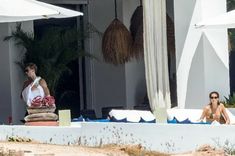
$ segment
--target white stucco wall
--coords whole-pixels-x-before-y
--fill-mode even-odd
[[[92,33],[89,43],[88,51],[97,57],[98,57],[99,61],[95,60],[87,60],[88,68],[86,75],[90,77],[87,80],[87,108],[95,109],[97,116],[101,117],[101,108],[111,106],[121,106],[131,108],[135,105],[141,103],[144,97],[146,91],[144,71],[144,64],[143,60],[135,61],[129,63],[125,65],[114,66],[103,62],[101,51],[101,44],[102,38]],[[22,88],[22,84],[25,78],[20,68],[14,63],[22,56],[18,49],[12,41],[8,42],[4,42],[0,41],[0,49],[5,52],[0,54],[0,72],[5,74],[1,76],[0,82],[1,86],[0,91],[0,97],[2,101],[0,105],[0,109],[4,110],[0,115],[0,123],[8,123],[8,116],[12,116],[14,124],[21,124],[20,120],[23,119],[25,112],[25,106],[23,102],[20,98],[20,93]],[[94,25],[99,31],[104,32],[107,27],[114,18],[114,1],[106,0],[102,4],[97,0],[89,1],[88,10],[88,15],[85,15],[90,23]],[[130,18],[134,10],[139,3],[138,0],[133,1],[131,0],[125,1],[127,6],[124,5],[122,0],[118,0],[118,16],[121,21],[123,20],[129,29],[129,24]],[[11,31],[15,29],[15,22],[10,24],[0,24],[1,39],[5,36],[10,35]],[[22,27],[24,30],[31,31],[33,30],[33,22],[23,22]]]
[[[1,72],[0,81],[0,111],[1,109],[0,118],[0,123],[8,123],[8,117],[11,116],[12,111],[11,110],[12,106],[11,105],[11,88],[10,69],[9,62],[10,58],[9,49],[9,43],[5,42],[3,42],[3,38],[8,35],[9,35],[8,30],[8,24],[0,24],[0,50],[1,48],[0,57],[0,74]]]
[[[145,76],[145,71],[144,60],[143,59],[139,60],[135,60],[125,65],[126,87],[126,104],[128,109],[133,109],[133,106],[138,105],[142,105],[140,104],[144,102],[144,98],[147,93],[146,83]]]
[[[145,77],[145,70],[144,59],[143,57],[139,59],[138,60],[134,59],[132,61],[125,64],[125,69],[126,89],[126,104],[128,109],[132,109],[134,107],[133,106],[141,104],[143,102],[144,98],[147,93]],[[136,8],[140,5],[140,1],[138,0],[124,0],[122,6],[123,4],[123,22],[125,26],[129,29],[130,25],[130,20]]]
[[[20,98],[20,94],[22,87],[22,86],[24,79],[23,73],[15,62],[22,56],[21,49],[15,46],[14,42],[12,41],[3,41],[3,37],[10,35],[13,30],[15,29],[16,23],[10,23],[8,24],[0,24],[0,48],[2,52],[0,54],[0,72],[2,73],[0,79],[0,100],[1,98],[0,107],[1,112],[0,115],[0,123],[8,124],[8,117],[12,117],[14,125],[15,123],[19,124],[21,119],[23,119],[25,111],[25,106],[23,102]],[[22,29],[28,30],[32,30],[32,22],[23,22],[22,25]]]
[[[100,59],[100,61],[91,60],[87,60],[87,87],[87,94],[88,108],[95,109],[98,116],[101,116],[101,107],[117,106],[121,106],[132,109],[134,105],[140,104],[144,99],[146,93],[146,89],[144,65],[144,59],[137,60],[133,60],[123,65],[116,66],[103,62],[103,57],[101,51],[101,46],[102,38],[94,33],[90,39],[88,46],[91,53]],[[102,5],[99,0],[94,0],[89,2],[88,9],[88,21],[96,27],[99,31],[104,32],[107,27],[111,22],[114,18],[114,1],[106,0],[102,1]],[[117,8],[118,16],[119,20],[123,22],[125,26],[129,29],[130,19],[134,11],[139,4],[139,0],[117,0]]]
[[[10,57],[9,62],[10,67],[11,83],[11,92],[12,110],[12,114],[13,124],[22,124],[22,122],[20,122],[24,117],[26,111],[25,106],[26,106],[22,99],[20,97],[21,92],[23,84],[26,78],[22,70],[21,69],[15,62],[21,60],[23,53],[24,52],[22,48],[15,46],[15,44],[12,40],[8,43],[10,44],[9,53]],[[22,30],[26,31],[27,32],[33,32],[33,22],[31,21],[27,21],[29,22],[22,22],[21,26]],[[9,33],[11,33],[16,27],[16,23],[10,23],[9,26]]]
[[[126,100],[125,77],[125,66],[123,65],[115,66],[104,62],[103,59],[101,48],[102,41],[102,37],[95,35],[97,34],[92,34],[90,38],[88,50],[89,52],[99,58],[99,61],[93,60],[88,60],[89,65],[91,69],[87,69],[88,73],[87,77],[92,77],[87,79],[88,86],[91,86],[87,90],[87,98],[88,104],[87,102],[88,108],[95,109],[96,113],[100,118],[101,114],[101,107],[118,106],[126,106]],[[104,32],[105,30],[114,18],[115,17],[114,12],[114,1],[107,0],[103,0],[101,4],[99,0],[93,0],[89,1],[88,10],[88,21],[96,27],[99,31]],[[117,1],[118,9],[118,17],[122,17],[122,13],[121,10],[122,4],[120,0]]]
[[[212,30],[195,29],[194,25],[204,19],[212,17],[224,12],[226,12],[226,0],[175,0],[174,3],[175,30],[176,52],[177,85],[178,106],[182,108],[202,108],[208,101],[208,94],[212,91],[218,91],[221,95],[221,97],[229,95],[229,78],[228,55],[228,47],[227,34],[226,30],[220,30],[216,29]]]
[[[101,123],[83,122],[81,123],[76,123],[77,127],[70,127],[66,126],[62,127],[48,126],[40,127],[42,126],[0,126],[0,140],[5,141],[9,137],[19,137],[30,138],[35,141],[51,144],[76,145],[90,146],[97,147],[108,144],[125,145],[140,145],[144,147],[148,150],[172,153],[186,152],[193,151],[205,144],[220,148],[225,147],[233,149],[235,141],[234,133],[235,129],[235,125],[212,125],[190,124],[177,124],[133,123]],[[227,134],[225,135],[217,135],[219,134]]]
[[[205,74],[205,91],[208,93],[214,90],[218,91],[221,95],[220,96],[223,100],[225,95],[227,98],[230,92],[229,77],[229,61],[228,42],[227,29],[206,29],[204,30],[203,31],[203,36],[204,56],[204,60],[205,64],[204,68]],[[203,2],[202,9],[202,15],[203,19],[206,19],[222,13],[226,12],[226,0],[206,0],[208,1]],[[211,9],[208,13],[207,8],[211,8]],[[213,8],[210,7],[213,2]]]

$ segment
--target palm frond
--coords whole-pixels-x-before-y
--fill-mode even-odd
[[[78,44],[82,39],[81,33],[75,29],[64,29],[56,27],[51,28],[47,29],[45,33],[41,37],[35,36],[31,33],[25,32],[21,29],[21,25],[17,25],[16,30],[12,32],[10,36],[5,36],[4,41],[14,40],[17,46],[22,46],[26,52],[25,52],[22,60],[16,63],[23,69],[25,64],[29,62],[34,62],[38,67],[38,74],[46,80],[49,88],[52,94],[55,94],[56,89],[59,81],[61,77],[62,77],[64,73],[72,73],[71,69],[67,65],[72,61],[81,57],[92,57],[92,55],[84,52],[80,53],[81,49],[81,44]]]

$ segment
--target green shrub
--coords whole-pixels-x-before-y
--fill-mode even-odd
[[[225,99],[224,103],[225,107],[230,108],[235,108],[235,93],[232,93],[234,94],[227,96],[229,97],[224,97]]]

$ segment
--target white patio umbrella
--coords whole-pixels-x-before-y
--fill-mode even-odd
[[[200,22],[195,25],[196,28],[235,28],[235,10],[234,10],[221,14],[218,16],[208,19],[206,19]]]
[[[0,0],[0,23],[11,22],[25,21],[39,19],[58,18],[62,18],[73,17],[83,15],[83,13],[76,11],[71,10],[45,3],[34,0]]]

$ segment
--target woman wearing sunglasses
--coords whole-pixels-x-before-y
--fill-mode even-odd
[[[210,122],[211,123],[215,121],[219,122],[221,124],[230,124],[230,120],[228,115],[224,106],[219,100],[219,93],[215,91],[214,91],[209,94],[210,102],[209,104],[204,107],[203,112],[200,118],[201,121],[205,119],[206,117],[206,122]]]
[[[40,107],[44,105],[47,106],[54,106],[55,102],[53,97],[51,96],[50,95],[49,89],[48,89],[46,81],[40,77],[36,75],[37,70],[37,66],[33,63],[30,63],[26,65],[25,70],[25,74],[26,74],[28,78],[24,83],[24,84],[21,97],[22,97],[25,102],[26,102],[27,106],[35,106]]]

